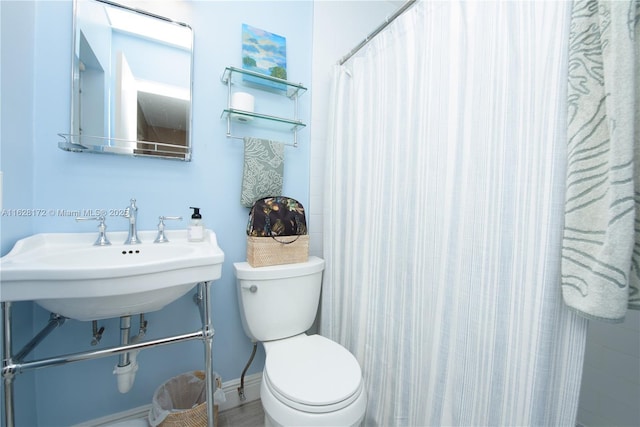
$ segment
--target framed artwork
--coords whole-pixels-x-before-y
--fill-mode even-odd
[[[286,62],[286,38],[245,24],[242,24],[242,68],[251,71],[263,74],[285,80],[287,79]],[[267,85],[274,89],[283,90],[287,89],[285,85],[258,79],[252,76],[244,75],[243,78],[245,82],[249,82],[261,85]]]

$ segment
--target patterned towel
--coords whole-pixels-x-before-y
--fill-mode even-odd
[[[639,77],[638,53],[640,40],[640,3],[636,0],[617,1],[579,0],[573,4],[569,54],[569,92],[568,157],[565,212],[565,225],[562,252],[562,293],[567,305],[585,317],[612,322],[622,322],[628,308],[640,308],[640,295],[638,289],[640,273],[640,228],[636,215],[640,215],[640,163],[638,141],[634,142],[634,127],[638,139],[639,117],[637,112],[638,100],[634,98],[634,83]]]
[[[277,196],[282,195],[284,163],[284,144],[280,142],[257,138],[244,137],[244,168],[241,195],[241,204],[245,207],[251,207],[256,200],[270,196]]]

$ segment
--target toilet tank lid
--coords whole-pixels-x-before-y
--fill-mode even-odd
[[[234,263],[234,270],[237,278],[243,280],[262,280],[279,279],[307,275],[323,271],[325,261],[318,257],[310,256],[306,262],[259,267],[252,267],[246,262],[242,262]]]

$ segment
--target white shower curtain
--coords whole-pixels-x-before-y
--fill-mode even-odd
[[[321,333],[348,347],[361,363],[369,401],[365,426],[518,425],[575,425],[587,323],[562,305],[559,276],[566,152],[566,69],[569,2],[451,1],[417,3],[374,39],[362,53],[335,71],[330,139],[327,150],[324,256],[327,262],[324,279]]]

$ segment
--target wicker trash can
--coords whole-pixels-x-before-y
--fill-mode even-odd
[[[179,375],[165,382],[155,391],[152,402],[152,407],[149,413],[148,420],[151,426],[170,427],[207,427],[207,419],[206,388],[205,372],[201,371],[194,371]],[[221,387],[220,377],[214,373],[216,389]],[[218,407],[214,400],[214,411],[215,425],[217,425]]]

